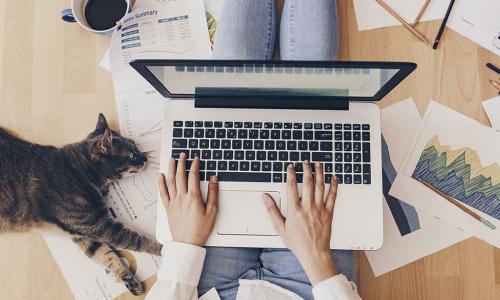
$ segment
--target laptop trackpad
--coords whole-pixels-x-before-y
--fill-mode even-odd
[[[279,208],[281,200],[279,192],[269,191],[219,191],[219,211],[217,221],[217,233],[223,235],[277,235],[262,199],[262,193],[267,192],[274,198]]]

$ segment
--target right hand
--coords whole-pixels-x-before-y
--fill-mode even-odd
[[[323,167],[317,162],[315,166],[316,182],[313,177],[311,164],[306,160],[303,164],[304,171],[302,189],[302,198],[299,198],[296,176],[294,167],[291,163],[287,169],[287,183],[288,217],[284,218],[272,197],[268,193],[263,194],[263,200],[276,230],[287,247],[294,253],[301,264],[313,285],[329,278],[337,274],[331,254],[330,245],[333,212],[337,193],[338,181],[333,177],[328,195],[325,202],[324,195],[325,185]]]

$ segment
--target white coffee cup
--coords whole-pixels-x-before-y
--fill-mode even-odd
[[[85,8],[89,0],[71,0],[71,8],[64,9],[61,13],[61,20],[68,22],[76,22],[85,29],[92,32],[100,34],[109,35],[114,31],[121,22],[126,15],[131,11],[131,5],[130,0],[123,0],[127,3],[127,8],[125,12],[120,21],[116,22],[115,26],[111,28],[103,30],[98,30],[94,29],[90,26],[86,20],[85,15]]]

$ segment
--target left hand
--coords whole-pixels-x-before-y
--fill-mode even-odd
[[[188,180],[186,177],[186,155],[182,153],[176,167],[175,159],[171,158],[169,162],[169,169],[166,182],[163,173],[160,177],[160,192],[168,217],[168,221],[172,237],[174,241],[186,243],[200,246],[204,246],[214,226],[218,208],[218,181],[216,175],[210,179],[206,206],[203,202],[200,188],[199,165],[199,158],[195,158],[190,168]]]

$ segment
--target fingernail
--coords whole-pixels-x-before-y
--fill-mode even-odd
[[[294,164],[293,163],[289,163],[291,164],[288,164],[288,168],[294,168]]]
[[[186,155],[183,151],[182,153],[181,151],[180,158],[184,158]]]
[[[317,162],[315,163],[315,167],[320,168],[321,167],[321,163]]]
[[[215,176],[211,176],[210,181],[211,179],[212,183],[217,183],[218,181],[218,180],[217,176],[213,175]]]

